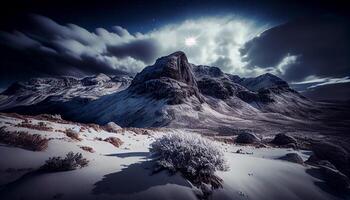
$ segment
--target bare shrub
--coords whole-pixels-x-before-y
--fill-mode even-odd
[[[71,129],[67,129],[63,132],[67,135],[66,136],[74,140],[81,141],[81,138],[79,138],[79,133]]]
[[[98,124],[94,124],[90,123],[91,124],[85,124],[90,128],[91,128],[96,131],[98,132],[102,130]]]
[[[103,139],[99,137],[95,137],[94,140],[101,141],[103,141]]]
[[[85,151],[92,153],[94,153],[95,152],[93,148],[91,147],[85,146],[81,146],[79,147]]]
[[[5,130],[5,127],[1,127],[0,130],[0,142],[6,144],[17,147],[20,147],[28,150],[35,151],[40,151],[45,150],[48,146],[48,139],[42,137],[38,134],[28,134],[27,132],[19,131],[10,132]]]
[[[66,171],[73,170],[87,166],[89,161],[83,157],[81,153],[77,153],[75,154],[72,152],[68,152],[70,153],[67,153],[65,158],[57,157],[53,157],[49,158],[41,168],[41,170],[52,172],[62,171]]]
[[[173,133],[174,134],[169,134],[155,140],[151,145],[150,151],[156,156],[158,167],[169,170],[172,172],[180,172],[195,185],[201,188],[210,184],[213,189],[221,187],[222,180],[214,174],[216,170],[227,170],[223,154],[219,148],[213,144],[213,142],[200,136],[195,134]]]
[[[29,121],[28,120],[24,120],[23,122],[15,126],[20,127],[31,129],[43,131],[53,131],[53,128],[52,127],[48,127],[46,123],[42,122],[40,122],[37,124],[33,124]]]
[[[116,147],[120,147],[123,143],[119,138],[115,137],[109,137],[105,139],[102,141],[108,142],[110,143]]]

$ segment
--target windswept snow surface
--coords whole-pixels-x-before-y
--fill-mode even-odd
[[[168,133],[183,132],[190,134],[197,134],[179,129],[147,129],[148,134],[138,134],[132,129],[123,129],[114,134],[99,128],[87,125],[70,123],[65,121],[50,121],[35,119],[27,116],[29,123],[36,124],[42,121],[54,129],[50,131],[43,131],[25,128],[17,127],[24,119],[6,114],[0,114],[0,127],[5,126],[7,131],[26,131],[30,134],[39,134],[50,139],[48,148],[41,152],[35,152],[1,144],[0,149],[0,193],[1,199],[84,199],[160,199],[164,200],[177,199],[197,199],[194,186],[179,174],[171,175],[165,171],[152,174],[153,161],[149,154],[149,146],[156,138]],[[324,200],[337,198],[319,188],[315,183],[321,181],[306,172],[312,168],[276,159],[288,153],[296,152],[305,160],[310,156],[308,151],[296,151],[291,149],[257,148],[250,146],[238,146],[217,142],[217,145],[221,146],[229,167],[229,171],[217,172],[218,176],[223,179],[223,188],[214,191],[210,199],[246,199],[259,200],[263,199],[270,200],[307,200],[311,199]],[[77,170],[52,173],[33,173],[51,156],[63,156],[70,151],[79,152],[90,161],[88,166]],[[78,131],[81,141],[76,141],[68,138],[62,131],[68,128]],[[100,140],[109,137],[118,137],[124,142],[119,148]],[[94,153],[83,151],[79,146],[88,146],[94,149]],[[237,149],[242,149],[248,154],[236,154]]]

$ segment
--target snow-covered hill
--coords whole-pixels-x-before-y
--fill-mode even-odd
[[[18,134],[37,134],[48,140],[47,148],[41,151],[31,151],[20,146],[6,145],[0,145],[0,193],[1,199],[63,199],[140,199],[165,200],[180,199],[197,200],[198,189],[178,173],[172,175],[165,171],[152,173],[154,161],[149,152],[149,146],[156,139],[165,134],[175,133],[196,134],[190,131],[175,129],[119,129],[108,132],[105,127],[92,124],[79,124],[63,120],[56,116],[41,115],[36,117],[6,114],[0,114],[0,126],[10,134]],[[216,140],[211,141],[222,148],[229,170],[215,173],[223,182],[223,187],[213,191],[209,199],[218,200],[240,199],[263,200],[281,199],[288,200],[304,200],[308,199],[329,200],[335,200],[343,198],[329,193],[329,188],[318,175],[318,169],[306,164],[302,165],[278,159],[288,153],[296,153],[304,162],[310,155],[310,151],[304,150],[295,150],[291,148],[259,148],[252,146],[241,146],[236,144],[220,142]],[[70,151],[81,154],[89,161],[87,166],[83,168],[69,171],[51,172],[43,172],[37,171],[49,157],[64,156]],[[115,146],[106,139],[111,137],[121,139],[121,146]],[[67,135],[67,129],[77,134],[76,139]],[[231,136],[225,139],[230,140]]]
[[[97,74],[99,75],[79,79],[72,77],[41,78],[34,78],[26,82],[17,82],[11,85],[10,87],[0,94],[0,110],[13,109],[15,108],[24,112],[31,113],[33,109],[29,106],[36,106],[39,113],[45,113],[45,109],[40,107],[40,105],[46,106],[49,105],[63,104],[70,101],[78,102],[82,104],[108,94],[124,90],[131,84],[132,77],[125,75],[119,75],[112,77],[110,77],[104,74]]]

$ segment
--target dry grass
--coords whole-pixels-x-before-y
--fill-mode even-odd
[[[95,137],[94,140],[101,141],[103,141],[103,139],[99,137]]]
[[[5,127],[1,127],[0,130],[0,142],[9,145],[22,148],[33,151],[41,151],[45,150],[48,146],[48,139],[44,138],[37,134],[28,134],[27,132],[19,131],[10,132],[5,130]]]
[[[129,131],[133,132],[138,135],[150,135],[150,131],[149,130],[151,129],[138,128],[131,127],[127,128],[123,128],[119,130],[118,129],[118,134],[120,130],[120,133],[126,133],[124,132]]]
[[[92,153],[96,152],[95,151],[92,147],[85,146],[81,146],[79,147],[85,151]]]
[[[65,133],[67,137],[68,137],[74,140],[80,141],[83,139],[79,138],[79,133],[78,133],[75,131],[71,129],[67,129],[64,131],[62,132]]]
[[[73,170],[87,166],[89,161],[83,157],[81,153],[78,153],[74,154],[73,152],[69,152],[66,156],[65,158],[57,157],[55,157],[49,158],[41,168],[41,170],[52,172],[62,171],[66,171]]]
[[[85,125],[89,128],[93,128],[92,129],[98,132],[100,132],[102,129],[99,125],[90,123]]]
[[[17,127],[21,127],[31,129],[43,131],[53,131],[53,128],[52,127],[48,127],[46,123],[43,122],[39,122],[38,124],[32,124],[32,123],[27,120],[29,119],[25,119],[23,122],[16,125]]]
[[[114,137],[109,137],[105,139],[102,141],[108,142],[115,146],[116,147],[120,147],[123,143],[124,142],[119,139],[120,138]]]

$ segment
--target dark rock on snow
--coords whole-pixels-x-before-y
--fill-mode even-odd
[[[272,141],[273,144],[278,145],[286,145],[292,143],[297,144],[297,140],[294,137],[286,135],[282,133],[281,134],[277,134],[273,140]]]
[[[237,143],[249,144],[256,143],[260,142],[260,140],[256,135],[252,133],[244,132],[245,133],[240,133],[237,137],[235,141]]]
[[[350,161],[349,163],[350,156],[348,152],[343,148],[334,144],[326,142],[318,142],[312,144],[312,149],[314,153],[315,156],[320,160],[327,160],[331,163],[339,170],[348,176],[350,175]]]
[[[336,169],[336,168],[332,163],[327,160],[321,160],[314,155],[312,155],[304,162],[307,164],[319,167],[324,166],[329,168]]]
[[[303,164],[304,163],[302,158],[296,153],[289,153],[279,159],[284,160],[286,161],[295,163],[299,164]]]
[[[334,189],[340,191],[345,191],[349,190],[350,185],[350,181],[348,177],[346,175],[335,169],[330,168],[325,166],[320,167],[321,173],[325,180],[328,185]]]

